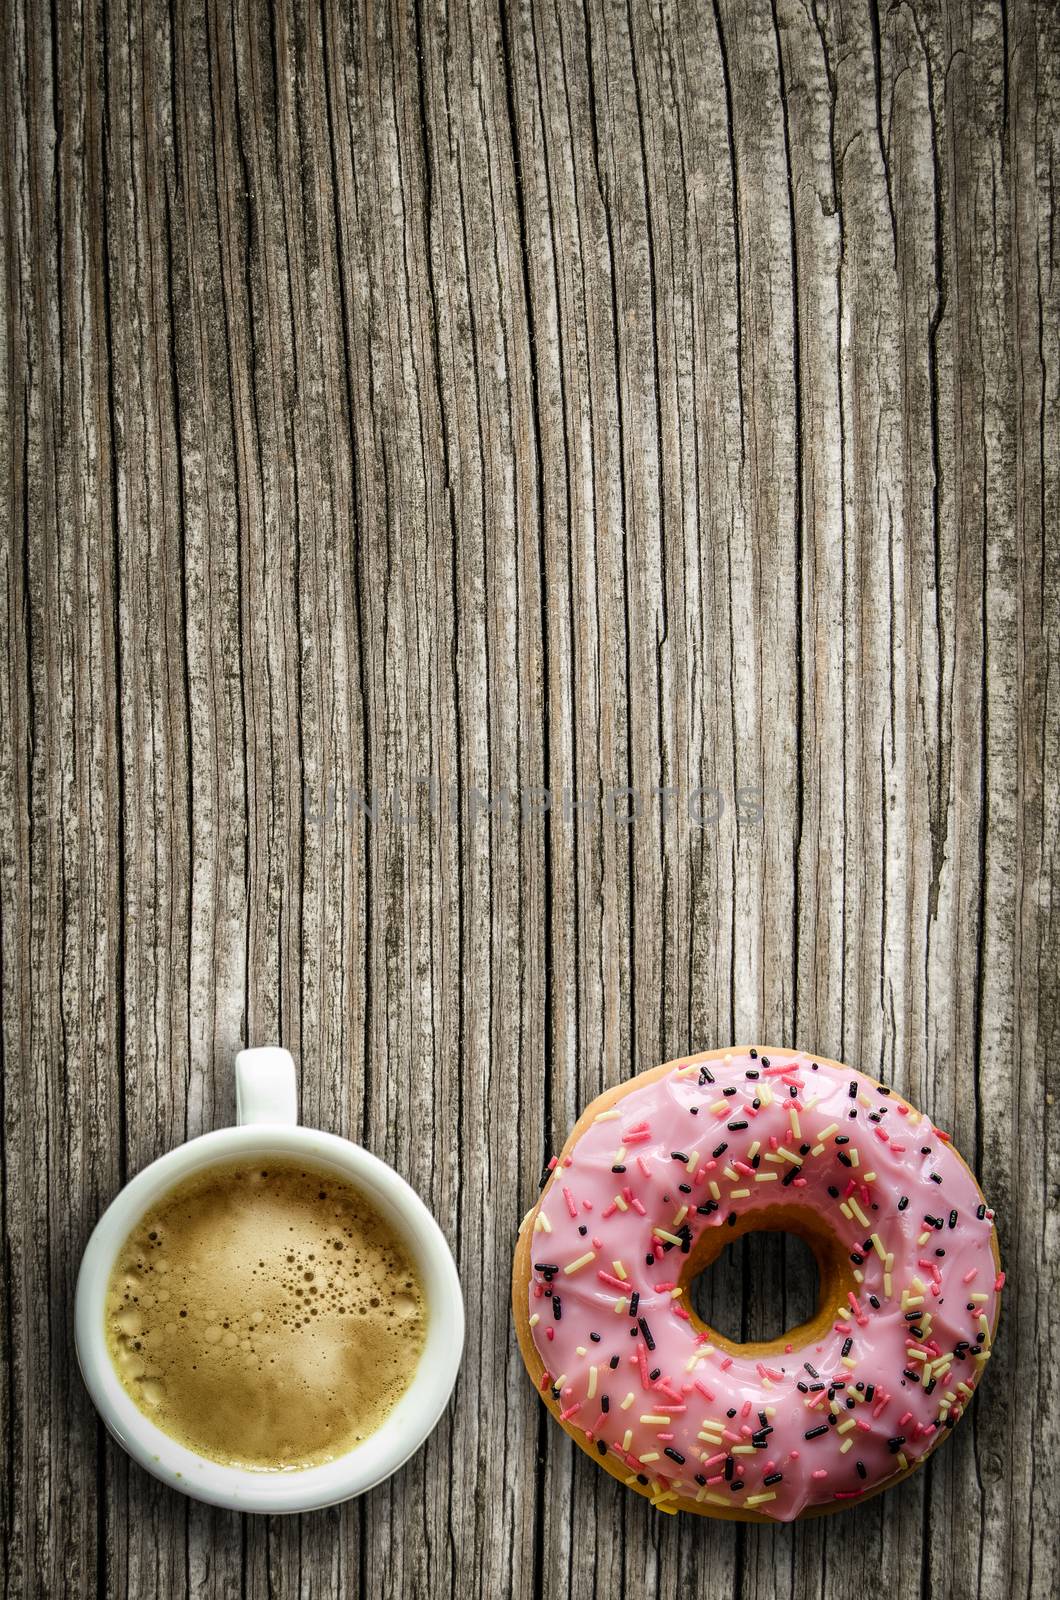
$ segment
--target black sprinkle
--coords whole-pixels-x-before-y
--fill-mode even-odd
[[[865,1466],[861,1460],[857,1460],[855,1464],[858,1475],[863,1481],[866,1478],[867,1474]]]
[[[898,1205],[898,1211],[901,1212],[907,1208],[909,1202],[908,1197],[903,1195],[899,1200]]]
[[[699,1085],[712,1084],[715,1080],[709,1069],[705,1066],[701,1066],[699,1077]]]
[[[958,1213],[956,1209],[950,1211],[948,1222],[949,1229],[954,1229],[956,1226],[958,1218]]]
[[[582,1236],[586,1236],[588,1232],[587,1226],[583,1224],[584,1225],[579,1225],[579,1234]]]
[[[609,1367],[613,1370],[618,1367],[620,1359],[619,1355],[616,1354],[609,1359]]]
[[[553,1293],[552,1300],[553,1315],[555,1321],[561,1320],[562,1312],[561,1301],[559,1296]]]
[[[727,1097],[731,1097],[735,1096],[737,1092],[736,1088],[731,1086],[723,1089],[723,1095]]]
[[[727,1150],[728,1146],[727,1142],[722,1142],[713,1150],[712,1155],[715,1159],[719,1157]]]
[[[930,1181],[940,1185],[943,1181],[941,1175],[938,1173],[933,1173],[929,1175]]]
[[[601,1397],[601,1409],[604,1413],[608,1413],[610,1408],[610,1401],[609,1396],[605,1395]]]
[[[763,1480],[764,1485],[769,1486],[778,1482],[782,1481],[783,1474],[779,1472],[775,1472],[766,1476]]]
[[[818,1371],[809,1363],[805,1361],[804,1366],[805,1370],[815,1379],[819,1379],[820,1375]]]
[[[751,1059],[757,1059],[757,1050],[752,1047],[749,1051],[749,1055]]]
[[[679,1464],[685,1464],[685,1457],[670,1446],[666,1446],[664,1450],[665,1455]]]
[[[601,1341],[601,1336],[596,1332],[590,1332],[589,1337],[592,1342],[597,1343]]]
[[[980,1204],[977,1208],[976,1215],[979,1220],[985,1219],[986,1208],[984,1204]]]
[[[636,1318],[639,1305],[639,1293],[633,1290],[630,1300],[629,1316]]]
[[[848,1337],[844,1342],[841,1352],[841,1356],[844,1357],[848,1356],[852,1346],[852,1338]]]
[[[857,1085],[856,1081],[852,1080],[849,1083],[848,1090],[849,1098],[856,1099],[857,1095]]]
[[[807,1440],[811,1440],[816,1437],[826,1434],[829,1430],[825,1423],[815,1428],[805,1432],[804,1437]]]
[[[655,1341],[644,1318],[640,1318],[638,1324],[650,1351],[655,1351]]]
[[[897,1436],[887,1441],[888,1449],[893,1453],[897,1453],[905,1442],[905,1436]]]
[[[828,1185],[828,1194],[834,1199],[839,1197],[839,1192],[838,1188],[832,1185]]]
[[[737,1215],[735,1211],[731,1211],[726,1220],[728,1226],[733,1226],[737,1219]]]
[[[731,1122],[727,1126],[729,1131],[740,1131],[746,1129],[749,1123],[745,1120],[739,1121],[740,1120]]]
[[[607,1453],[608,1445],[603,1439],[597,1441],[596,1448],[601,1455],[605,1455]]]
[[[673,1159],[687,1164],[689,1157],[686,1153],[678,1151],[671,1151],[671,1158]]]
[[[702,1486],[705,1486],[707,1481],[705,1475],[701,1474],[694,1474],[694,1481]]]

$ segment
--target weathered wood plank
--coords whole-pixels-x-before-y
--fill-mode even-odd
[[[1060,1558],[1055,1517],[1060,1420],[1046,1381],[1057,1331],[1057,830],[1060,787],[1058,337],[1054,206],[1060,103],[1060,26],[1053,6],[629,0],[218,6],[216,2],[69,4],[4,11],[3,636],[0,682],[0,960],[2,1107],[4,1574],[8,1594],[733,1594],[850,1595],[878,1570],[898,1596],[1050,1594]],[[971,1420],[924,1473],[861,1510],[789,1530],[682,1526],[624,1498],[547,1424],[524,1381],[506,1314],[510,1244],[545,1157],[599,1089],[682,1049],[753,1036],[785,1039],[878,1069],[951,1130],[996,1202],[1011,1281],[997,1354]],[[241,1039],[280,1038],[301,1058],[304,1118],[361,1139],[408,1173],[455,1242],[468,1299],[469,1349],[453,1410],[420,1457],[366,1500],[311,1518],[244,1520],[163,1493],[104,1437],[77,1379],[68,1310],[80,1251],[95,1216],[124,1178],[170,1145],[232,1116],[230,1060]],[[806,1266],[781,1239],[730,1251],[702,1287],[705,1315],[759,1336],[796,1317]]]

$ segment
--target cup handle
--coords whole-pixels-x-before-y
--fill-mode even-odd
[[[240,1126],[253,1124],[296,1125],[298,1121],[296,1071],[293,1058],[287,1050],[277,1047],[260,1047],[239,1051],[235,1063],[237,1122]]]

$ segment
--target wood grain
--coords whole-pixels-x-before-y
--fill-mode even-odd
[[[1060,1273],[1057,1109],[1060,765],[1060,363],[1055,213],[1060,131],[1060,23],[1049,0],[816,0],[418,0],[221,5],[215,0],[10,0],[2,9],[2,189],[0,879],[3,1568],[6,1595],[546,1595],[850,1596],[881,1580],[896,1597],[1047,1597],[1056,1583],[1059,1415],[1052,1378]],[[949,1127],[997,1208],[1010,1292],[991,1369],[970,1418],[926,1471],[858,1511],[788,1529],[677,1524],[615,1488],[546,1419],[523,1376],[505,1304],[515,1227],[582,1104],[633,1071],[692,1049],[765,1035],[865,1065]],[[453,1409],[420,1456],[366,1499],[310,1518],[240,1519],[164,1492],[106,1438],[77,1377],[70,1312],[78,1259],[94,1220],[124,1179],[168,1147],[233,1116],[231,1058],[242,1041],[285,1043],[300,1059],[304,1119],[366,1142],[424,1193],[456,1248],[468,1303],[469,1345]],[[711,1321],[758,1338],[801,1316],[808,1284],[794,1248],[770,1237],[728,1252],[702,1289]]]

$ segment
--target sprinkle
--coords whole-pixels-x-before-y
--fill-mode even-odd
[[[564,1273],[568,1275],[572,1274],[596,1259],[595,1255],[591,1250],[574,1261],[565,1265],[563,1269]]]
[[[760,1505],[776,1499],[776,1492],[770,1491],[749,1496],[745,1503],[748,1507],[752,1507]]]
[[[655,1236],[675,1246],[680,1246],[684,1243],[681,1238],[665,1230],[658,1226],[652,1230]]]
[[[594,1123],[618,1119],[621,1114],[617,1108],[613,1108],[598,1114],[594,1118]]]
[[[641,1423],[659,1426],[668,1425],[672,1419],[667,1415],[647,1413],[641,1415],[639,1419]]]
[[[590,1365],[588,1379],[586,1395],[587,1399],[591,1399],[595,1397],[597,1384],[597,1369],[596,1365]]]
[[[774,1172],[765,1173],[760,1172],[755,1175],[755,1182],[768,1182],[777,1181],[779,1175]]]
[[[747,1188],[743,1188],[730,1191],[730,1199],[745,1198],[749,1196],[751,1191]]]

